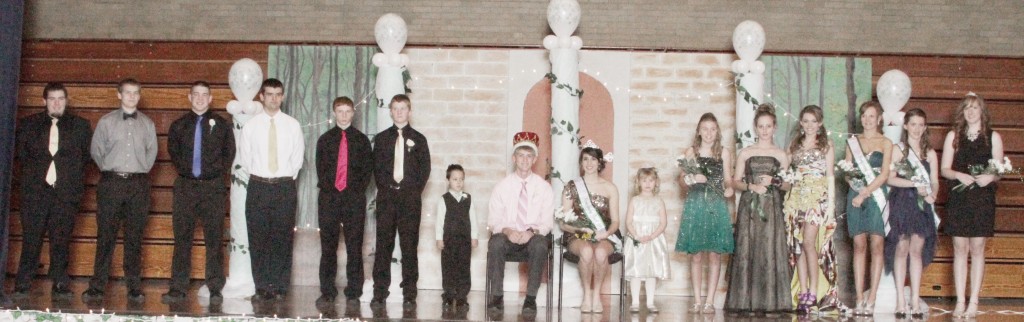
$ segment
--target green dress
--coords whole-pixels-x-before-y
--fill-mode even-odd
[[[874,198],[870,196],[864,200],[860,207],[853,207],[853,200],[859,193],[851,188],[847,197],[847,226],[850,237],[866,233],[875,235],[884,236],[884,224],[882,216],[882,209],[876,202]],[[873,169],[881,168],[883,160],[883,152],[875,151],[870,153],[867,157],[868,162]],[[885,186],[884,185],[878,189],[882,189],[884,193]]]
[[[676,245],[676,251],[685,253],[712,252],[722,254],[731,254],[734,250],[734,241],[729,211],[723,193],[723,160],[707,157],[698,157],[697,160],[707,172],[708,182],[693,184],[689,189],[685,202]]]

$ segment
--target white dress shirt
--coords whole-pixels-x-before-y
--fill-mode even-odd
[[[303,133],[299,122],[291,116],[279,111],[272,117],[266,113],[258,114],[248,121],[243,128],[241,137],[235,139],[241,143],[239,163],[247,173],[265,178],[288,177],[296,178],[304,160],[304,146]],[[268,158],[269,133],[271,118],[275,123],[277,142],[278,168],[276,172],[270,172]]]
[[[444,197],[442,196],[439,200],[436,208],[437,216],[435,227],[435,240],[443,240],[444,224],[447,210]],[[468,214],[470,222],[470,229],[471,239],[478,239],[477,216],[471,203]],[[461,202],[466,195],[462,192],[458,192],[451,190],[447,190],[454,198],[457,202]]]

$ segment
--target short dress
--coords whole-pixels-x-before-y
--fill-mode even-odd
[[[609,199],[608,197],[590,193],[590,199],[592,205],[598,213],[605,227],[607,227],[611,224],[611,220],[609,206]],[[573,202],[573,212],[581,218],[586,217],[582,208],[578,190],[576,186],[576,181],[572,180],[567,183],[565,187],[564,193],[568,195]],[[562,239],[565,246],[569,245],[575,240],[579,239],[573,234],[564,234]],[[616,231],[614,235],[618,236],[620,232]]]
[[[840,306],[837,288],[837,267],[833,237],[837,225],[834,215],[828,214],[828,207],[833,201],[829,198],[828,191],[829,186],[827,171],[831,165],[826,163],[828,150],[812,148],[798,150],[792,157],[792,164],[799,179],[794,183],[787,196],[784,205],[788,235],[789,257],[790,265],[795,266],[802,249],[804,226],[809,223],[818,227],[816,246],[818,255],[818,289],[813,292],[819,296],[815,303],[822,309]],[[794,275],[794,298],[804,291],[799,289],[799,276]]]
[[[870,196],[864,200],[860,207],[854,207],[852,203],[854,198],[860,193],[850,188],[847,198],[847,227],[850,236],[855,236],[866,233],[881,236],[885,235],[884,227],[885,223],[882,217],[882,209],[872,196]],[[868,162],[873,169],[881,168],[884,156],[882,152],[876,151],[872,151],[867,157]],[[885,192],[886,186],[879,187]]]
[[[663,280],[670,278],[670,273],[667,246],[665,235],[661,234],[654,239],[646,243],[636,243],[630,238],[625,239],[623,247],[625,259],[625,278],[630,279],[640,279],[655,278]],[[660,224],[659,212],[662,204],[660,198],[636,196],[633,200],[633,216],[632,221],[637,234],[641,236],[647,236],[656,230]]]
[[[997,183],[994,182],[985,187],[972,186],[973,188],[955,192],[952,188],[960,182],[956,180],[950,180],[946,185],[949,190],[946,206],[947,212],[944,222],[943,231],[948,235],[959,237],[992,237],[994,233],[994,225]],[[959,172],[970,174],[969,167],[973,165],[987,165],[989,160],[992,159],[991,144],[992,131],[988,131],[985,137],[971,141],[964,136],[960,135],[959,144],[955,152],[952,169]]]
[[[923,209],[918,205],[919,195],[916,187],[891,187],[889,197],[890,213],[889,217],[890,231],[886,237],[885,244],[886,271],[891,271],[897,245],[900,240],[915,235],[922,237],[925,242],[922,249],[922,265],[927,266],[934,258],[937,236],[935,219],[932,205],[924,202]],[[920,158],[925,169],[930,169],[930,165],[926,159]]]
[[[707,172],[708,182],[692,184],[686,197],[675,250],[679,252],[683,252],[691,254],[701,252],[712,252],[722,254],[733,254],[735,244],[729,210],[721,188],[724,180],[723,175],[723,160],[707,157],[698,157],[697,160]]]

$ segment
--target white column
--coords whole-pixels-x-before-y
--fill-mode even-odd
[[[763,102],[763,91],[765,64],[757,60],[763,51],[765,43],[765,33],[760,24],[751,20],[741,22],[735,29],[733,36],[733,47],[740,59],[732,62],[732,69],[735,74],[735,87],[737,95],[736,102],[736,124],[737,142],[743,147],[753,144],[755,137],[753,129],[754,116],[757,106]]]
[[[407,25],[401,17],[393,13],[388,13],[379,18],[375,26],[375,39],[382,52],[374,55],[371,62],[378,68],[375,90],[375,94],[378,99],[377,120],[377,126],[378,132],[386,129],[392,125],[388,107],[393,96],[406,93],[402,74],[409,61],[408,55],[400,53],[406,44],[407,36]]]
[[[554,76],[551,90],[552,94],[551,142],[552,146],[552,184],[556,199],[560,207],[561,195],[564,181],[577,177],[579,172],[578,159],[579,108],[582,92],[579,91],[579,52],[582,46],[582,38],[572,35],[580,23],[581,11],[579,3],[574,0],[551,0],[547,10],[547,19],[551,29],[556,34],[546,36],[543,41],[544,47],[549,50],[549,59],[551,63],[551,72]],[[574,265],[567,265],[564,280],[555,283],[562,283],[563,301],[566,306],[578,306],[582,298],[579,278]],[[560,234],[557,228],[553,233]],[[560,256],[555,257],[560,261]]]

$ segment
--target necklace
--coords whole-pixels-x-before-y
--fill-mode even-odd
[[[975,131],[973,132],[969,132],[967,135],[968,140],[973,141],[974,141],[979,137],[980,131]]]

